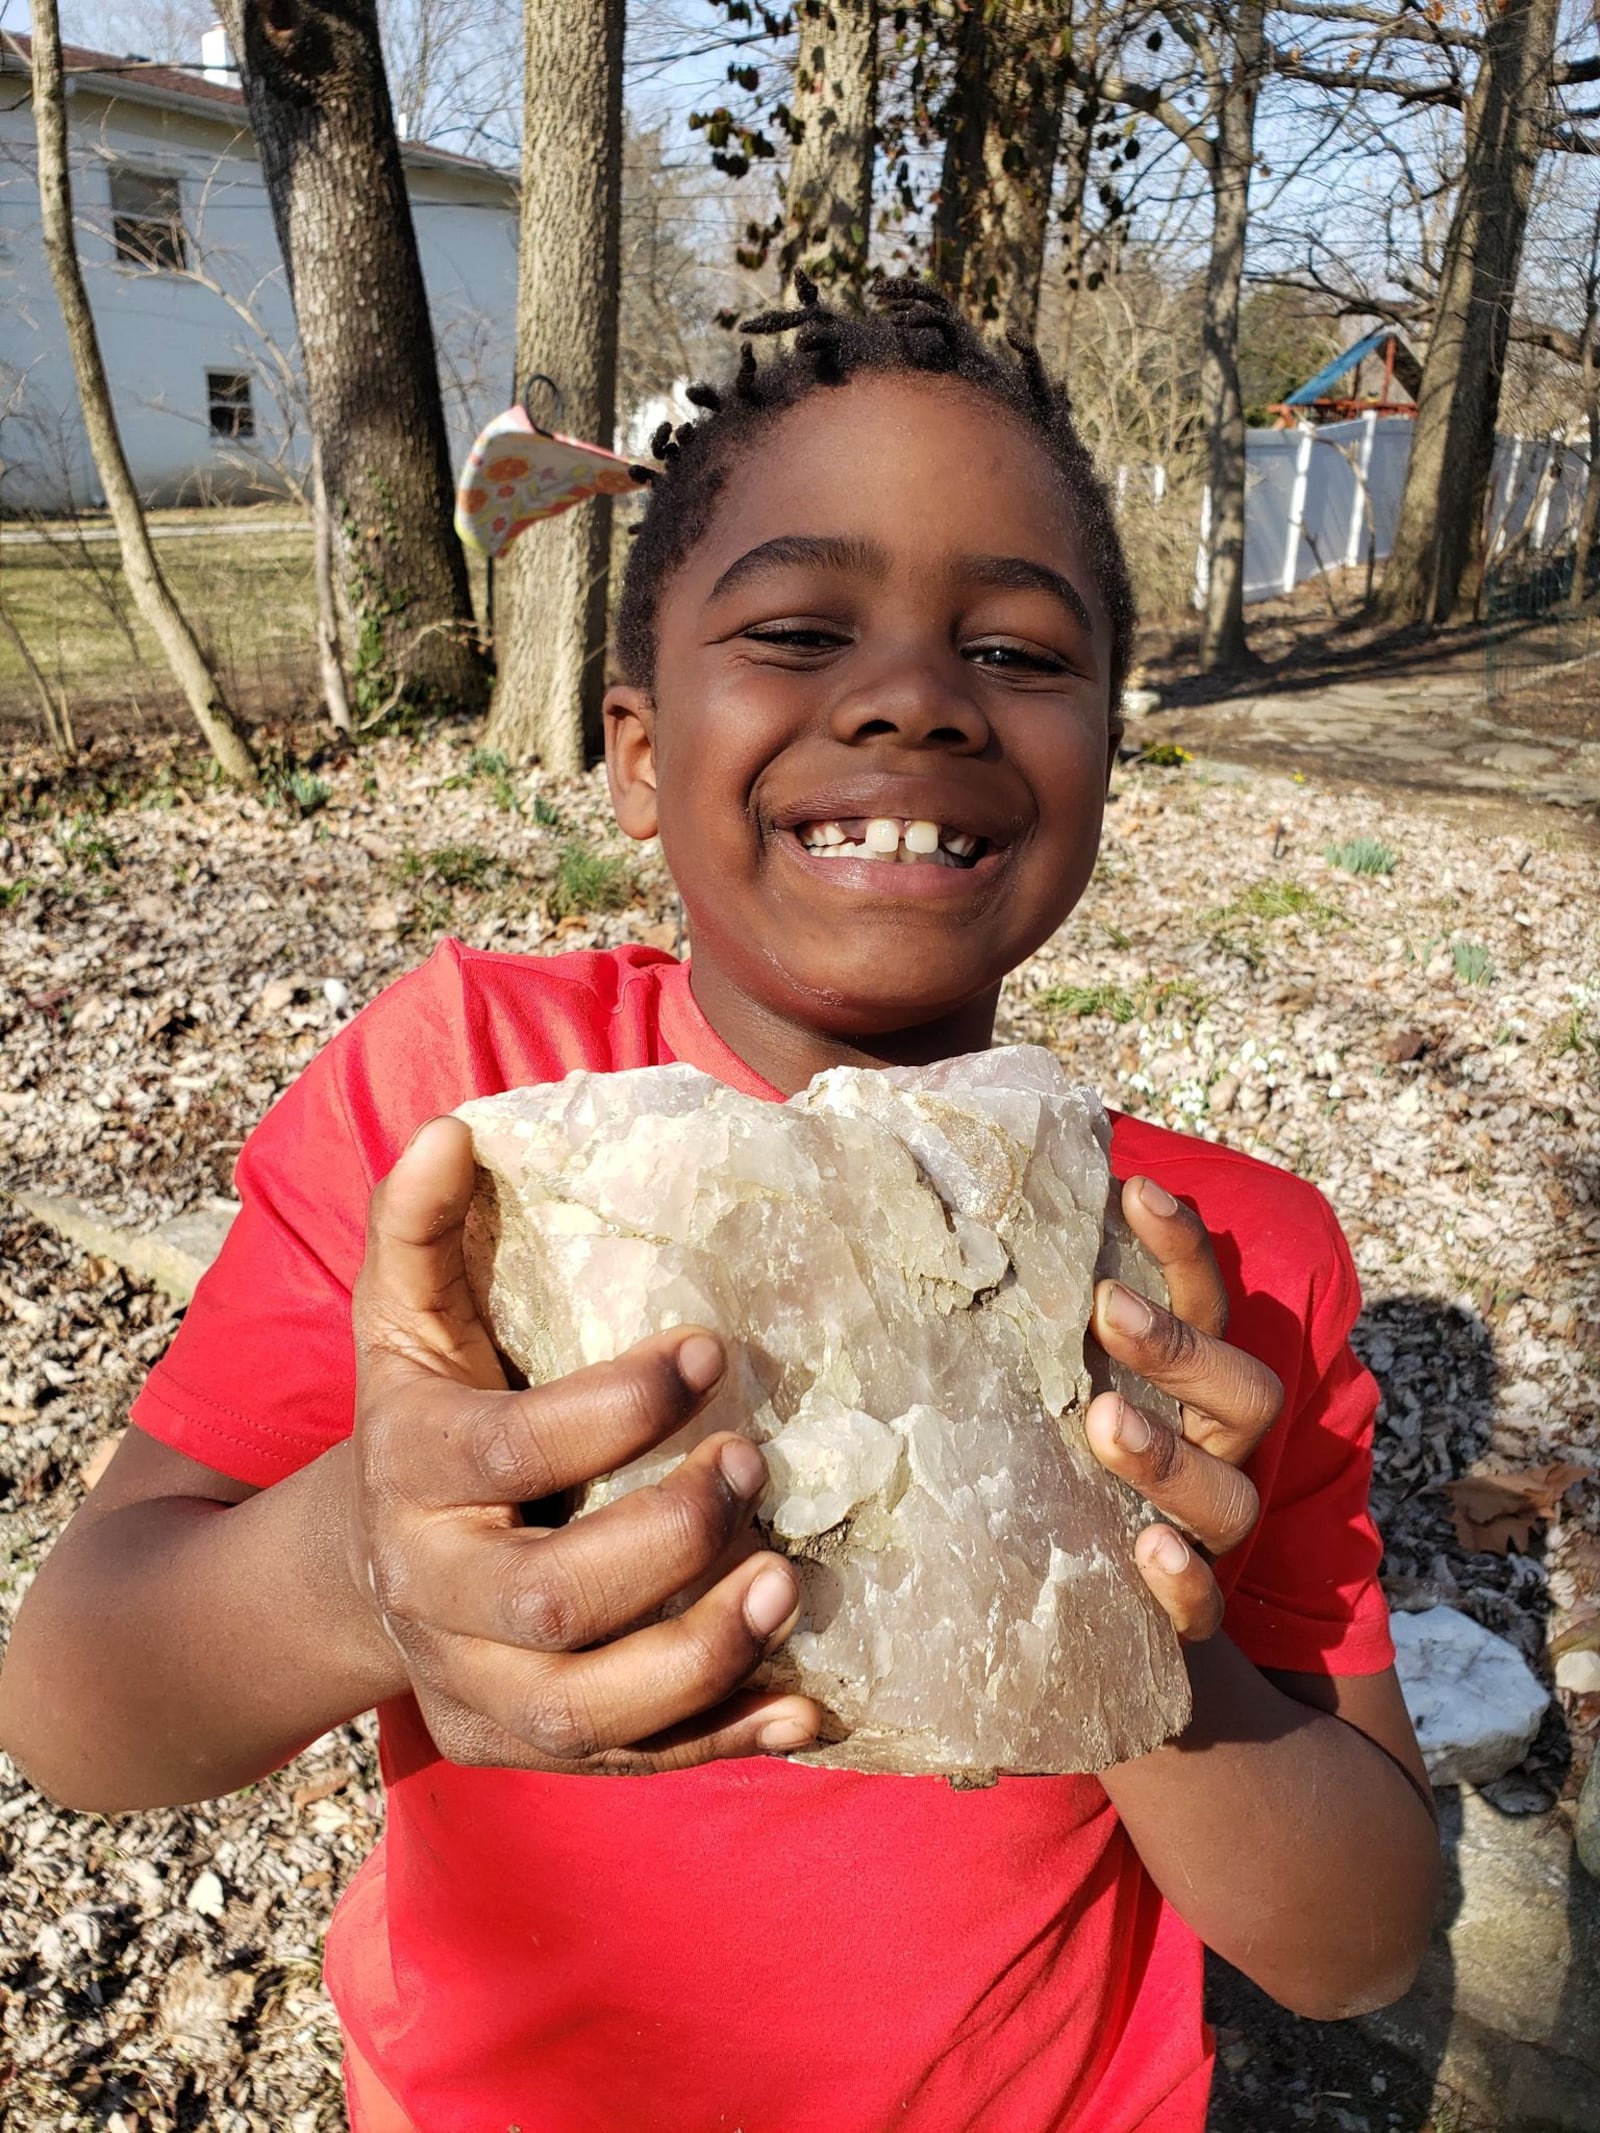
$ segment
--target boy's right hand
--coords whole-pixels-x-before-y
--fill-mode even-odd
[[[511,1392],[466,1280],[462,1230],[475,1179],[470,1134],[458,1120],[440,1117],[422,1128],[372,1198],[365,1263],[353,1297],[359,1383],[350,1468],[352,1573],[402,1658],[407,1681],[441,1754],[458,1763],[606,1774],[644,1773],[809,1745],[822,1715],[809,1699],[740,1688],[792,1629],[800,1600],[792,1569],[774,1553],[747,1554],[676,1618],[647,1622],[672,1597],[703,1582],[744,1538],[765,1478],[761,1455],[743,1438],[723,1432],[704,1441],[665,1479],[556,1530],[525,1525],[519,1509],[612,1471],[676,1432],[703,1406],[723,1374],[721,1345],[704,1330],[681,1328],[645,1341],[621,1357],[541,1387]]]

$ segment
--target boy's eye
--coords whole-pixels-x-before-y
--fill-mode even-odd
[[[1068,660],[1039,646],[992,640],[966,645],[962,655],[968,662],[991,671],[1056,675],[1061,675],[1070,671]]]
[[[747,641],[795,652],[810,652],[836,649],[848,641],[847,635],[837,628],[810,622],[787,622],[760,625],[741,632]]]

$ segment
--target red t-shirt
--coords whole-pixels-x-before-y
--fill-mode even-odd
[[[355,2107],[362,2133],[408,2122],[423,2133],[1090,2133],[1200,2133],[1210,2075],[1197,1939],[1157,1894],[1099,1784],[1089,1777],[1021,1778],[963,1793],[938,1780],[822,1771],[759,1758],[627,1781],[462,1768],[440,1759],[409,1697],[381,1712],[388,1830],[341,1904],[328,1938],[327,1978],[357,2060],[388,2094]],[[539,960],[444,946],[336,1036],[254,1133],[237,1166],[242,1213],[133,1413],[144,1431],[247,1484],[272,1485],[349,1433],[354,1377],[348,1297],[362,1258],[365,1202],[418,1124],[472,1096],[567,1074],[685,1061],[756,1097],[777,1098],[715,1035],[695,1005],[686,968],[643,948]],[[1249,1541],[1220,1566],[1230,1635],[1258,1665],[1320,1673],[1373,1673],[1392,1661],[1367,1500],[1374,1387],[1347,1347],[1358,1282],[1332,1213],[1314,1188],[1244,1156],[1122,1117],[1112,1137],[1115,1171],[1148,1173],[1195,1205],[1210,1229],[1233,1304],[1229,1337],[1274,1367],[1287,1389],[1284,1415],[1250,1464],[1265,1509]]]

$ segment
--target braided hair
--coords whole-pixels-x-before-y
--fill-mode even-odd
[[[694,384],[686,395],[702,419],[660,425],[650,442],[658,467],[634,469],[651,491],[631,545],[618,612],[617,653],[626,679],[647,688],[653,682],[657,617],[663,587],[705,535],[729,472],[769,423],[819,389],[838,387],[857,374],[901,371],[957,378],[1011,413],[1036,434],[1073,498],[1086,558],[1094,574],[1111,623],[1110,702],[1115,720],[1131,652],[1137,605],[1107,490],[1075,425],[1068,391],[1050,378],[1035,346],[1018,335],[1006,335],[1015,360],[987,342],[935,286],[911,277],[882,280],[871,289],[867,311],[842,311],[825,306],[814,281],[798,273],[794,308],[768,310],[743,322],[744,341],[736,374],[722,385]],[[792,333],[789,347],[763,364],[757,361],[753,340]]]

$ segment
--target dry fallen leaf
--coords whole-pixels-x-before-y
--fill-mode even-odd
[[[325,1800],[345,1787],[350,1781],[353,1772],[346,1770],[326,1773],[296,1787],[293,1794],[293,1805],[298,1811]]]
[[[1587,1466],[1559,1460],[1542,1466],[1497,1473],[1471,1473],[1440,1486],[1451,1501],[1453,1521],[1460,1544],[1467,1549],[1505,1553],[1514,1545],[1520,1554],[1527,1550],[1533,1525],[1547,1520],[1569,1488],[1592,1472]]]
[[[232,2028],[247,2013],[254,1996],[254,1980],[239,1970],[212,1976],[201,1957],[191,1954],[175,1965],[162,1990],[158,2006],[158,2022],[168,2038],[194,2057],[210,2060],[231,2056],[238,2046]]]

